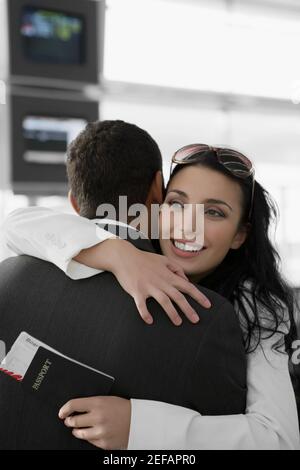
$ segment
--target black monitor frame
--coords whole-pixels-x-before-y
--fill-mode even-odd
[[[71,88],[85,84],[97,84],[102,73],[103,61],[104,17],[105,2],[92,0],[7,0],[8,8],[9,38],[9,71],[11,79],[17,83],[19,81],[50,86],[52,84],[58,88],[63,88],[69,83]],[[83,19],[85,27],[86,35],[84,39],[84,52],[85,62],[82,64],[57,64],[37,63],[27,58],[24,51],[20,29],[22,12],[25,7],[36,7],[45,10],[49,10],[61,12],[73,16],[77,16]]]
[[[32,94],[27,91],[18,90],[13,92],[10,98],[10,138],[11,160],[11,182],[13,190],[16,194],[39,195],[65,195],[67,191],[67,178],[65,165],[59,164],[44,164],[40,165],[24,161],[25,143],[22,137],[23,133],[23,119],[27,116],[41,116],[59,118],[76,118],[83,119],[89,122],[95,121],[99,119],[99,103],[96,101],[88,101],[85,97],[72,94],[68,97],[59,93],[48,97],[46,92],[43,96]]]

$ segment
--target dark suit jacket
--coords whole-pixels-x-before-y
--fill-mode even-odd
[[[151,326],[146,325],[139,316],[133,300],[120,286],[112,274],[103,273],[93,278],[79,281],[72,281],[53,265],[31,257],[23,256],[4,261],[0,266],[0,339],[5,342],[8,351],[21,331],[25,331],[68,356],[117,378],[110,394],[117,396],[162,401],[194,409],[205,415],[219,415],[243,413],[245,409],[246,393],[246,363],[242,336],[237,317],[231,305],[224,298],[206,289],[201,289],[212,301],[213,307],[207,311],[191,299],[189,300],[202,319],[196,326],[185,319],[180,327],[175,327],[154,300],[149,299],[149,308],[156,322]],[[29,394],[24,393],[21,384],[0,373],[0,449],[95,449],[90,445],[71,436],[71,432],[60,421],[55,413]],[[137,244],[147,250],[152,249],[146,240]]]

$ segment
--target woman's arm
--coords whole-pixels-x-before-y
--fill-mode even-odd
[[[248,392],[246,413],[242,415],[205,416],[186,408],[162,402],[132,399],[131,401],[116,397],[95,397],[72,400],[63,406],[59,414],[60,418],[65,420],[65,425],[72,428],[74,437],[86,440],[96,446],[109,450],[120,449],[126,446],[128,450],[197,450],[291,450],[300,449],[299,433],[296,404],[288,370],[288,360],[286,355],[270,351],[270,340],[265,340],[264,351],[260,349],[248,355]],[[75,412],[84,413],[76,416],[71,416]]]
[[[45,208],[36,207],[14,211],[6,220],[3,227],[7,245],[19,254],[26,254],[51,262],[66,273],[71,279],[79,279],[86,278],[107,270],[114,274],[123,288],[134,298],[138,311],[145,322],[152,323],[153,319],[146,305],[147,298],[154,297],[175,325],[180,325],[182,320],[172,302],[176,303],[184,315],[193,323],[197,322],[199,318],[196,312],[191,306],[183,294],[188,294],[204,307],[208,309],[211,305],[209,299],[188,281],[181,267],[164,256],[140,251],[130,243],[99,227],[92,221],[76,215],[61,213]]]
[[[271,344],[275,343],[274,338],[264,341],[264,351],[260,348],[248,355],[248,370],[247,381],[248,387],[246,415],[216,416],[202,416],[198,413],[185,408],[164,403],[144,400],[131,400],[131,423],[128,449],[265,449],[299,449],[300,447],[296,402],[289,374],[287,355],[278,353],[271,350]]]

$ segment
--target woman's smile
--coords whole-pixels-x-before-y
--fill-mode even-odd
[[[173,240],[170,240],[171,247],[175,255],[184,258],[193,258],[198,256],[203,253],[203,252],[206,248],[205,246],[201,246],[201,245],[183,240],[177,240],[171,239]]]

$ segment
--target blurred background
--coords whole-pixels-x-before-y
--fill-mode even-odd
[[[164,159],[164,172],[167,180],[171,156],[178,147],[195,142],[233,146],[248,155],[254,162],[257,178],[276,200],[280,213],[280,222],[272,234],[281,254],[283,273],[295,287],[300,287],[300,226],[298,201],[300,195],[300,62],[297,57],[300,40],[300,0],[105,0],[0,0],[0,224],[10,211],[33,203],[69,211],[65,195],[67,190],[64,162],[66,146],[90,119],[122,119],[146,129],[160,145]],[[2,242],[0,246],[0,260],[10,255]]]

